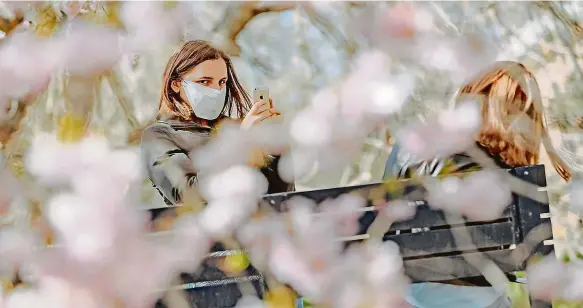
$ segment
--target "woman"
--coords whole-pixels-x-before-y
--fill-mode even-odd
[[[253,103],[236,76],[231,60],[226,54],[202,40],[185,42],[180,49],[174,53],[169,60],[164,73],[156,123],[146,128],[142,136],[141,150],[149,177],[169,205],[180,205],[182,193],[196,182],[197,174],[190,160],[190,153],[206,144],[219,123],[234,116],[241,121],[241,127],[245,129],[265,120],[273,120],[282,115],[272,107],[270,101],[262,100]],[[275,167],[279,157],[275,157],[267,168],[262,169],[269,182],[269,193],[288,191],[291,187],[281,180],[277,174]],[[168,176],[177,171],[180,176]]]
[[[539,149],[542,142],[554,167],[561,177],[568,181],[571,174],[566,164],[555,152],[543,122],[542,105],[539,88],[532,74],[520,63],[506,61],[497,63],[474,78],[460,90],[455,102],[461,102],[464,95],[483,95],[485,99],[482,105],[482,126],[475,144],[486,153],[500,168],[511,168],[539,164]],[[477,286],[488,286],[481,278],[477,280],[452,281],[453,284],[462,284],[467,286],[431,283],[413,284],[410,303],[419,308],[464,307],[482,308],[487,307],[511,307],[506,296],[498,294],[490,287],[477,288]],[[445,160],[435,159],[429,162],[418,161],[402,152],[396,145],[387,162],[384,177],[385,181],[392,177],[406,178],[415,173],[432,176],[439,175],[448,163],[453,164],[458,172],[472,170],[480,167],[467,156],[461,153]],[[519,130],[516,124],[524,124]]]
[[[168,205],[180,205],[184,191],[197,182],[197,172],[194,168],[191,159],[191,153],[208,142],[221,121],[234,117],[240,121],[241,129],[247,129],[265,120],[273,120],[282,115],[272,107],[271,101],[262,100],[253,103],[236,76],[231,60],[225,53],[204,41],[197,40],[184,43],[170,58],[164,73],[156,123],[146,128],[142,136],[141,151],[148,175]],[[199,307],[224,307],[233,306],[240,294],[235,284],[226,286],[203,288],[189,292],[192,301]],[[283,192],[292,188],[277,175],[278,157],[271,157],[270,164],[262,169],[269,182],[268,193]],[[223,279],[227,277],[211,265],[205,263],[198,281]],[[194,281],[190,275],[181,275],[189,282]]]

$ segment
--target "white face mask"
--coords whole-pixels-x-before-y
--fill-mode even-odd
[[[189,81],[184,80],[182,83],[182,88],[196,116],[206,120],[214,120],[218,118],[225,104],[226,88],[219,90],[214,89]]]

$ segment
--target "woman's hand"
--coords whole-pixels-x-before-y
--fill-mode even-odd
[[[241,124],[241,128],[247,129],[256,124],[266,119],[274,117],[278,117],[282,114],[274,109],[270,108],[272,102],[270,98],[269,102],[265,100],[260,100],[254,103],[254,104],[250,110],[244,118]]]
[[[268,121],[271,123],[282,123],[283,121],[283,117],[281,113],[277,110],[273,108],[270,109],[272,115],[265,120]]]

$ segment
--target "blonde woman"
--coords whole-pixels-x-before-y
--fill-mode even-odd
[[[541,143],[545,148],[552,164],[559,175],[567,181],[571,178],[571,172],[565,163],[556,153],[549,139],[542,112],[542,102],[538,85],[533,75],[521,64],[516,62],[505,61],[496,63],[473,78],[460,89],[454,103],[461,102],[466,96],[482,96],[482,126],[476,140],[476,145],[482,150],[501,168],[511,168],[538,164]],[[417,308],[471,307],[480,308],[510,307],[510,303],[506,296],[498,294],[482,279],[476,280],[453,281],[446,283],[425,283],[413,285],[409,302]],[[423,175],[438,176],[447,164],[453,164],[458,172],[472,170],[480,167],[462,152],[445,159],[436,159],[429,161],[420,161],[401,151],[397,144],[387,160],[384,177],[385,181],[392,177],[406,178],[415,173]]]

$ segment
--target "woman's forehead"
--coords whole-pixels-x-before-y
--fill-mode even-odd
[[[185,75],[185,79],[195,79],[207,77],[212,79],[219,80],[227,77],[228,70],[226,63],[223,59],[214,59],[205,61],[197,65],[193,68]]]

